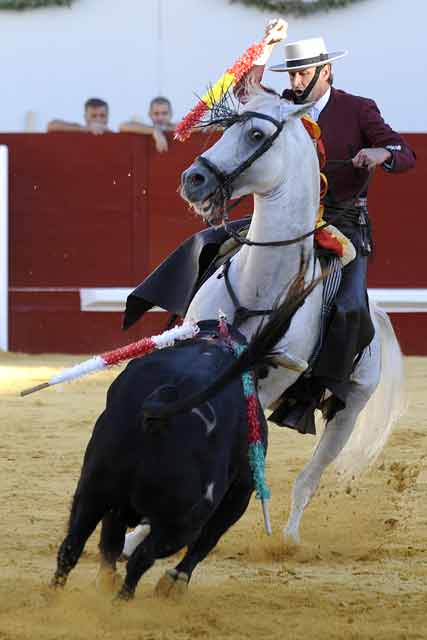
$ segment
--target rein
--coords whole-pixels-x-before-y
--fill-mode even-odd
[[[247,320],[253,317],[270,315],[274,309],[265,309],[261,310],[257,309],[252,310],[241,305],[231,285],[228,273],[231,262],[229,258],[224,264],[223,269],[223,275],[226,288],[232,302],[235,308],[234,315],[233,327],[237,328]]]

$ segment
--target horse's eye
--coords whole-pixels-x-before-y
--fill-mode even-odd
[[[260,129],[254,128],[249,131],[248,135],[251,142],[259,142],[264,138],[264,134]]]

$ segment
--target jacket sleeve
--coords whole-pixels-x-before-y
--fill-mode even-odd
[[[372,147],[380,147],[385,148],[391,152],[392,156],[383,166],[386,171],[396,173],[406,171],[414,167],[416,158],[415,154],[401,135],[396,132],[384,121],[376,104],[373,100],[365,99],[362,104],[360,115],[360,123],[363,135],[368,145]]]

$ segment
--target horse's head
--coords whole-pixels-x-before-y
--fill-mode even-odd
[[[296,174],[294,168],[291,172],[290,167],[299,167],[299,172],[303,171],[302,158],[308,155],[312,163],[315,156],[313,144],[299,121],[310,105],[294,105],[285,101],[275,94],[257,90],[240,110],[231,115],[223,121],[226,127],[221,139],[201,156],[181,175],[181,194],[192,206],[199,215],[209,222],[218,222],[219,213],[226,200],[252,193],[262,195],[273,192],[286,178]]]

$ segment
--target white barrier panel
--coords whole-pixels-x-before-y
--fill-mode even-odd
[[[2,144],[0,147],[0,350],[8,351],[8,234],[8,148]]]
[[[80,289],[80,310],[88,312],[124,312],[126,301],[127,296],[132,292],[133,287],[127,288],[84,288]],[[154,312],[165,311],[159,307],[154,307],[149,311]]]
[[[405,289],[389,288],[385,289],[371,288],[368,291],[370,297],[383,309],[388,313],[427,313],[427,288],[413,289],[409,288]],[[126,297],[130,294],[133,288],[84,288],[80,289],[80,310],[94,312],[98,311],[117,312],[122,312],[125,308]],[[159,307],[155,307],[150,311],[163,311]]]

